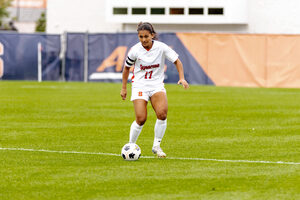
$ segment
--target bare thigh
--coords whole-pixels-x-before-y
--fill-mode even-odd
[[[165,92],[157,92],[150,98],[152,106],[156,114],[157,118],[161,120],[165,120],[167,118],[168,106],[167,97]]]
[[[135,113],[136,119],[137,124],[142,125],[146,122],[147,118],[147,104],[148,102],[142,99],[137,99],[133,101]]]

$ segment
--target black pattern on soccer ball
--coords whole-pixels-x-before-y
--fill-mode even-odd
[[[126,158],[125,154],[122,154],[123,159],[127,159]]]
[[[130,159],[134,159],[135,154],[134,153],[130,153],[129,156]]]
[[[127,151],[130,149],[130,146],[125,146],[124,150]]]

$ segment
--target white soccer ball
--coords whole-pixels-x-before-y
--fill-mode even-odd
[[[133,143],[127,143],[129,144],[125,144],[122,149],[121,154],[124,160],[130,161],[134,161],[139,159],[141,155],[141,150],[139,146],[137,144]]]

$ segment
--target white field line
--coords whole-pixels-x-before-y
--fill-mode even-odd
[[[221,162],[240,163],[249,163],[268,164],[275,164],[294,165],[300,165],[300,163],[299,162],[295,162],[275,161],[267,161],[247,160],[230,160],[218,159],[198,158],[193,158],[173,157],[168,157],[165,159],[174,160],[181,160],[200,161],[208,161]],[[94,152],[87,152],[67,151],[58,151],[54,150],[36,149],[14,148],[1,148],[0,146],[0,150],[7,151],[20,151],[39,152],[53,153],[68,154],[78,154],[95,155],[114,156],[120,156],[121,158],[121,154],[110,153]],[[153,159],[157,157],[153,156],[141,156],[141,158],[149,159]]]

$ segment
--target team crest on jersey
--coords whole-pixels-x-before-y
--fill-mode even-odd
[[[142,92],[140,90],[138,93],[138,96],[142,96]]]

